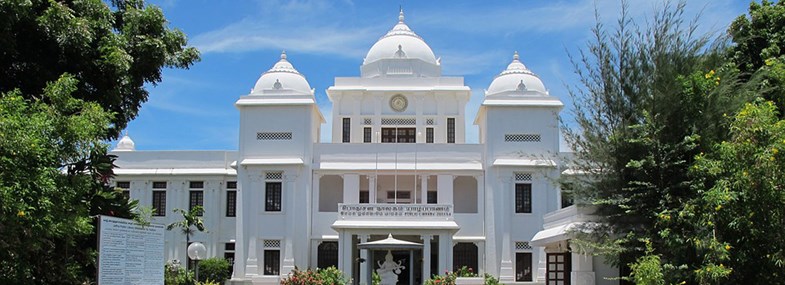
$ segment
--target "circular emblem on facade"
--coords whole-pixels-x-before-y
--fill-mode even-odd
[[[405,111],[408,105],[408,101],[405,96],[401,95],[402,94],[398,94],[393,96],[390,100],[390,107],[394,110],[398,112],[400,112]]]

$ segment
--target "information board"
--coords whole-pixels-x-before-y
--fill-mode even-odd
[[[151,224],[144,227],[133,220],[100,215],[99,226],[99,236],[98,285],[130,284],[164,284],[164,226],[159,224]]]

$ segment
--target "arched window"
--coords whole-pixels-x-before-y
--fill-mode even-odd
[[[471,243],[457,243],[453,249],[453,258],[454,270],[457,270],[464,266],[465,266],[473,270],[474,273],[478,273],[478,248],[475,244]]]
[[[334,241],[324,241],[318,246],[317,267],[320,268],[327,268],[331,266],[338,267],[338,242]]]

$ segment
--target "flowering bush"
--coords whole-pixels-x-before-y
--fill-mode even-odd
[[[479,275],[471,268],[464,266],[453,272],[445,271],[445,275],[434,275],[432,278],[425,281],[425,285],[455,285],[456,278],[463,277],[478,277]],[[489,274],[484,274],[485,285],[502,285],[495,277]]]
[[[345,285],[350,282],[344,278],[342,272],[333,266],[323,269],[311,270],[309,269],[304,271],[296,268],[285,278],[281,280],[281,285]]]

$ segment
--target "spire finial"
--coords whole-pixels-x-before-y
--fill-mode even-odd
[[[399,18],[399,23],[403,23],[404,19],[404,13],[401,5],[399,8],[399,15],[398,20]]]
[[[518,51],[515,51],[514,53],[513,60],[517,60],[515,61],[519,60],[519,56]]]
[[[287,58],[285,50],[283,50],[280,57],[281,59],[285,59]]]

